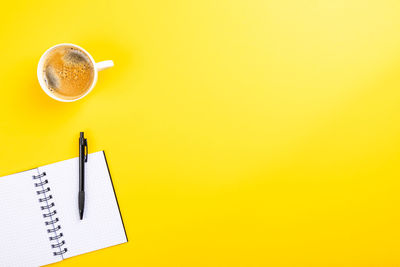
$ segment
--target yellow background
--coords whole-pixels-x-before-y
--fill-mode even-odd
[[[9,1],[2,3],[0,14],[0,56],[0,176],[77,156],[78,132],[84,130],[88,137],[90,151],[106,150],[130,243],[68,259],[53,266],[253,266],[400,266],[399,196],[400,174],[400,4],[397,0],[279,1],[180,0],[162,1]],[[55,102],[41,91],[36,76],[36,67],[41,54],[53,44],[69,42],[83,46],[97,61],[111,59],[116,63],[114,68],[100,72],[97,86],[85,99],[74,103]]]

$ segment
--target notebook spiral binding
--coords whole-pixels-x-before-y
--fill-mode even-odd
[[[54,249],[58,249],[58,251],[52,253],[55,256],[61,256],[67,252],[67,248],[63,246],[66,244],[65,240],[61,240],[64,234],[61,231],[61,225],[59,225],[59,218],[56,217],[57,211],[55,208],[55,203],[50,200],[54,198],[49,192],[51,191],[50,187],[46,186],[49,180],[45,179],[46,171],[37,175],[32,176],[35,181],[34,185],[37,189],[36,193],[39,197],[39,202],[42,203],[41,210],[44,211],[43,216],[46,220],[44,225],[49,226],[46,232],[50,235],[48,240],[57,242],[50,245]]]

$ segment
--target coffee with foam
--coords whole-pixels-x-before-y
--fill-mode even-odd
[[[57,97],[67,100],[77,99],[86,93],[91,87],[94,81],[95,72],[93,63],[87,54],[83,51],[73,46],[66,45],[62,46],[59,46],[50,51],[45,60],[43,66],[43,79],[48,89]]]

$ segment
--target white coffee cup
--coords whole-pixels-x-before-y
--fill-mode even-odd
[[[46,94],[52,98],[59,101],[66,102],[71,102],[76,101],[84,97],[91,92],[97,81],[98,75],[98,71],[99,71],[115,66],[112,60],[103,61],[96,63],[91,55],[85,50],[81,47],[77,45],[68,43],[61,43],[63,44],[58,44],[48,49],[41,57],[38,64],[37,73],[38,80],[41,87]],[[43,70],[43,65],[48,55],[51,51],[60,46],[71,46],[76,48],[84,52],[90,59],[94,67],[94,78],[92,83],[90,87],[86,92],[86,93],[80,96],[75,99],[65,99],[58,97],[51,92],[47,86],[44,79]]]

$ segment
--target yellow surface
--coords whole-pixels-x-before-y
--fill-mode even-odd
[[[69,259],[55,266],[244,266],[400,266],[399,196],[400,174],[400,1],[347,1],[244,1],[74,1],[6,1],[0,10],[0,85],[0,176],[76,156],[78,132],[82,130],[88,134],[90,151],[106,150],[130,242],[126,244]],[[36,78],[36,66],[40,56],[48,47],[61,42],[75,43],[87,49],[96,60],[114,59],[116,67],[99,73],[99,82],[92,93],[77,103],[57,103],[42,92]]]

